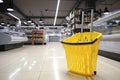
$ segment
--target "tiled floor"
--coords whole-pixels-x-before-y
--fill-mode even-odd
[[[120,62],[115,61],[99,56],[98,58],[97,71],[97,75],[93,77],[87,77],[75,74],[72,73],[67,70],[66,60],[65,58],[65,54],[62,45],[59,43],[49,43],[46,45],[39,45],[31,46],[33,45],[27,46],[25,46],[21,48],[16,49],[3,52],[0,52],[0,80],[120,80]]]

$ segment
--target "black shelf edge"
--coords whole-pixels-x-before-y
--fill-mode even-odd
[[[48,43],[36,43],[35,41],[34,45],[44,45],[42,44],[46,45]],[[28,42],[30,43],[24,43],[24,45],[32,45],[32,42]]]
[[[13,49],[22,47],[24,44],[25,43],[14,43],[16,44],[12,44],[0,45],[0,51],[5,51]]]
[[[99,55],[102,56],[106,57],[113,60],[118,61],[120,62],[120,54],[107,51],[99,50]]]

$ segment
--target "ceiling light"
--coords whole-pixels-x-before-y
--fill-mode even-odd
[[[34,25],[34,22],[31,22],[31,25]]]
[[[56,10],[55,18],[54,21],[54,25],[53,23],[54,27],[56,25],[56,21],[58,13],[59,8],[60,0],[58,0]]]
[[[2,21],[1,25],[5,25],[4,21],[3,23]]]
[[[109,14],[109,11],[107,7],[105,7],[104,12],[104,14]]]
[[[10,25],[8,22],[7,24],[8,28]]]
[[[1,24],[1,25],[5,25],[5,23],[2,19]]]
[[[8,7],[7,6],[7,11],[11,11],[10,12],[14,11],[13,6],[13,0],[9,0]]]
[[[110,14],[109,12],[104,12],[105,15]]]
[[[8,10],[6,11],[10,11],[10,12],[14,11],[14,9],[10,7],[6,9]]]
[[[43,23],[43,20],[40,18],[39,22],[42,23]]]
[[[32,22],[30,18],[29,17],[27,22],[30,23]]]
[[[3,0],[0,0],[0,3],[3,3]]]
[[[33,21],[29,20],[26,22],[30,23]]]
[[[43,21],[38,21],[41,23],[43,23]]]

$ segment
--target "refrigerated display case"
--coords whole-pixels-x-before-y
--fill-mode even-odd
[[[7,50],[15,48],[20,47],[24,44],[23,43],[27,41],[28,39],[25,34],[25,33],[20,30],[21,29],[13,28],[14,27],[10,28],[5,26],[1,26],[0,29],[0,50]]]

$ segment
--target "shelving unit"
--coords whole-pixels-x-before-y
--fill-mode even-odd
[[[77,8],[75,9],[71,12],[69,16],[70,18],[70,22],[73,34],[76,33],[81,32],[81,30],[82,24],[81,26],[82,22],[82,9],[81,8]],[[88,25],[91,21],[91,14],[89,10],[84,10],[85,14],[84,15],[84,24],[83,27],[84,25],[83,30],[85,32],[91,31],[89,29],[89,25]],[[97,19],[94,15],[93,20],[95,21]]]
[[[32,45],[36,44],[35,43],[35,41],[41,41],[43,45],[44,43],[44,31],[42,30],[36,30],[32,31]]]
[[[39,27],[39,29],[37,29],[35,26],[22,26],[23,32],[24,31],[28,39],[28,41],[24,43],[25,45],[33,45],[34,44],[35,45],[47,44],[46,29],[42,27]],[[38,39],[40,37],[38,36],[38,38],[37,38],[37,36],[34,35],[38,34],[42,36],[42,34],[43,34],[44,41],[42,38],[41,39]],[[40,31],[43,31],[43,33],[39,34],[40,33]],[[34,42],[33,42],[33,38],[34,38]],[[39,31],[39,33],[38,32]],[[37,32],[37,33],[36,33]],[[35,38],[36,37],[36,38]]]
[[[32,27],[28,26],[30,27],[24,26],[26,27],[22,26],[22,28],[24,31],[28,39],[28,41],[23,44],[32,44],[32,31],[37,29],[34,28],[36,27]]]
[[[75,9],[70,13],[69,18],[70,16],[70,21],[73,33],[80,32],[81,24],[80,26],[81,22],[81,9],[77,8],[78,9]]]

